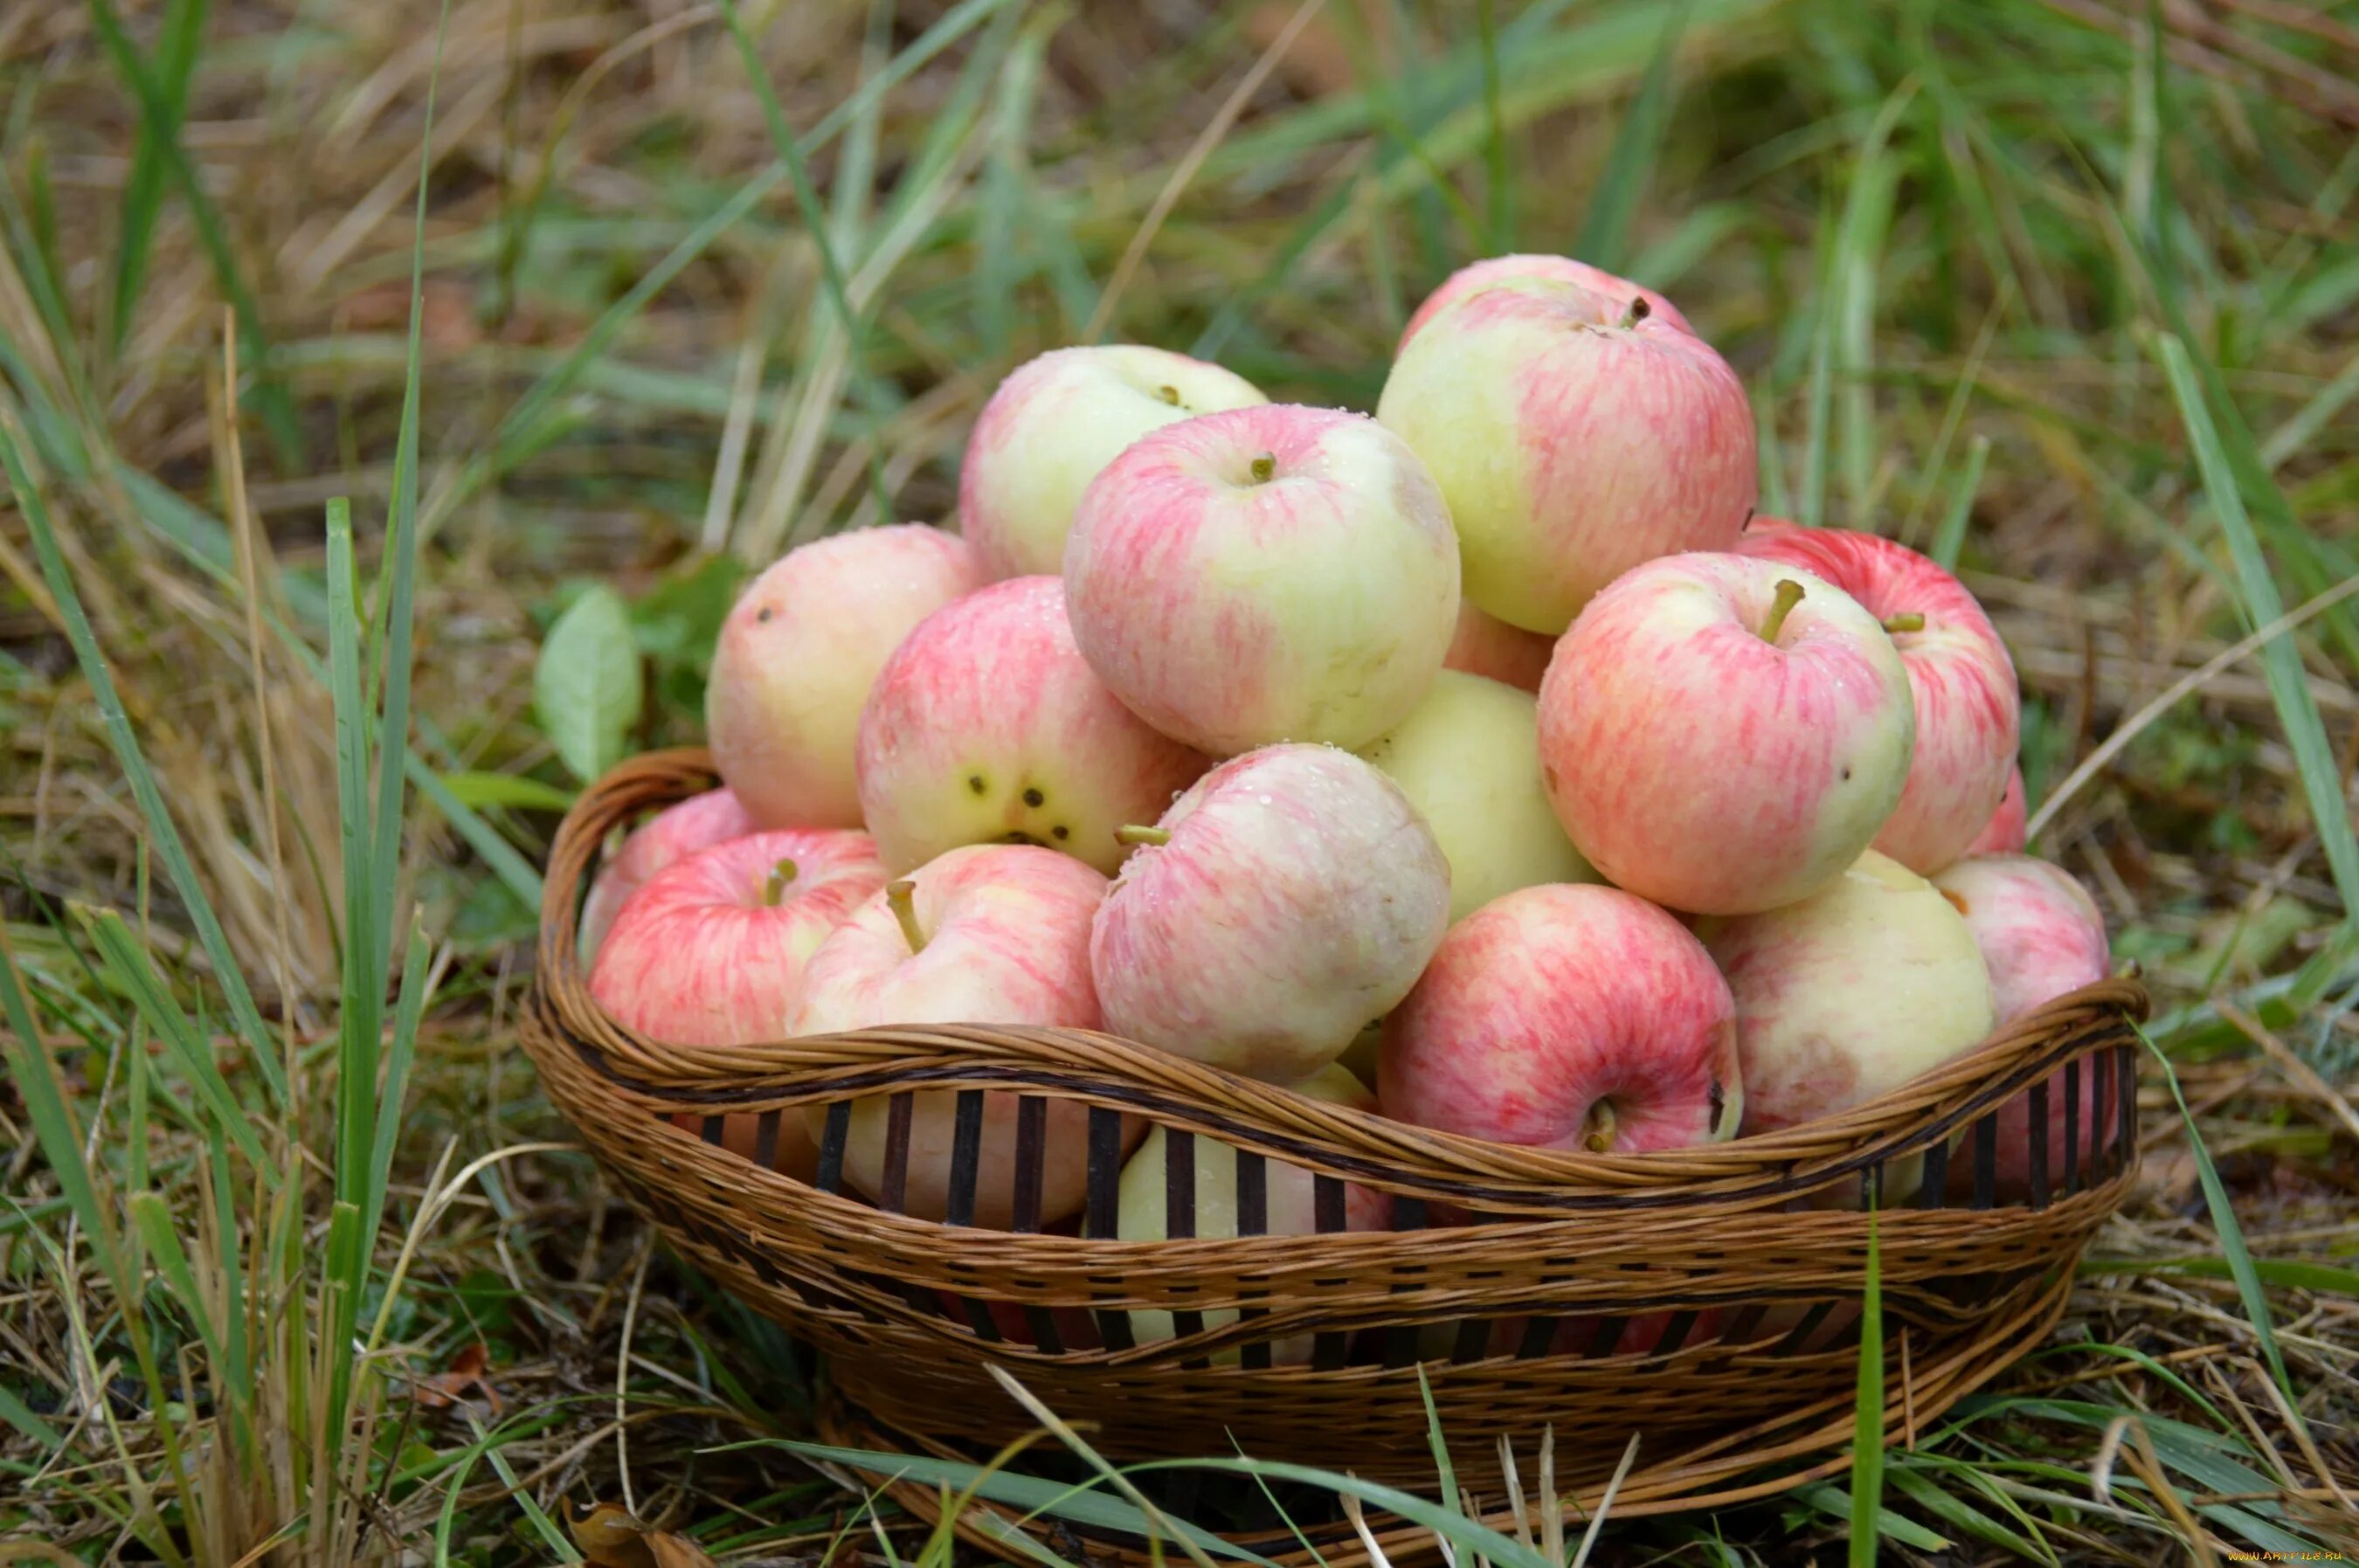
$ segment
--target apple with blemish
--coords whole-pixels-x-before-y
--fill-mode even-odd
[[[861,713],[876,675],[898,643],[924,617],[986,580],[971,546],[955,535],[923,524],[897,524],[831,536],[791,550],[746,587],[721,629],[707,691],[708,740],[716,768],[756,823],[766,827],[856,827],[862,824],[853,756]]]
[[[1831,885],[1799,902],[1764,912],[1703,923],[1701,935],[1734,996],[1745,1100],[1745,1132],[1774,1132],[1842,1111],[1897,1087],[1974,1046],[1989,1034],[1996,1019],[1992,985],[1973,933],[1948,898],[1930,882],[1877,851],[1868,850]],[[1921,1179],[1921,1161],[1913,1156],[1886,1173],[1886,1196],[1905,1196]]]
[[[1419,705],[1397,726],[1357,751],[1400,788],[1431,829],[1450,865],[1451,896],[1449,917],[1455,923],[1505,892],[1537,884],[1599,881],[1559,823],[1543,786],[1538,761],[1536,699],[1529,694],[1480,676],[1445,669]]]
[[[1734,546],[1757,496],[1754,414],[1741,382],[1709,344],[1633,302],[1564,281],[1520,276],[1471,290],[1437,311],[1404,343],[1381,395],[1376,416],[1431,468],[1461,537],[1465,595],[1490,614],[1528,631],[1558,635],[1597,591],[1638,563],[1677,552]]]
[[[1634,299],[1644,297],[1652,318],[1682,330],[1693,331],[1685,316],[1663,295],[1572,257],[1544,254],[1512,254],[1477,261],[1454,272],[1417,308],[1404,329],[1399,346],[1403,347],[1434,317],[1463,297],[1484,287],[1516,279],[1538,279],[1572,284],[1596,293],[1625,311]]]
[[[2017,752],[2020,700],[2012,660],[1981,605],[1955,577],[1933,560],[1892,540],[1854,530],[1802,527],[1775,520],[1756,519],[1737,548],[1742,555],[1807,570],[1846,592],[1886,625],[1908,674],[1916,714],[1916,742],[1907,786],[1873,847],[1921,874],[1931,875],[1966,852],[2001,806]]]
[[[1995,812],[1965,852],[1965,859],[1980,855],[2008,855],[2023,853],[2027,844],[2027,795],[2020,765],[2011,769],[2006,789]]]
[[[1217,757],[1287,741],[1359,746],[1399,721],[1430,687],[1451,638],[1459,603],[1459,557],[1449,513],[1423,464],[1392,434],[1363,416],[1282,404],[1218,413],[1169,426],[1139,439],[1098,475],[1078,506],[1062,568],[1071,622],[1082,654],[1120,699],[1158,730]]]
[[[1454,633],[1444,656],[1444,668],[1486,677],[1536,694],[1553,652],[1555,639],[1546,634],[1525,631],[1492,617],[1468,600],[1462,600]]]
[[[1199,415],[1265,404],[1266,397],[1248,382],[1222,367],[1162,349],[1133,345],[1099,345],[1053,350],[1022,365],[1003,381],[976,420],[960,470],[960,524],[992,579],[1057,573],[1077,503],[1092,480],[1125,448],[1153,429]]]
[[[1594,600],[1559,643],[1538,697],[1539,752],[1546,790],[1572,842],[1606,880],[1674,910],[1734,915],[1788,905],[1832,884],[1872,841],[1902,795],[1914,746],[1915,711],[1902,660],[1877,619],[1839,589],[1799,569],[1728,553],[1693,553],[1653,561],[1629,571]]]
[[[1734,1136],[1747,1101],[1731,992],[1701,943],[1667,913],[1632,893],[1592,884],[1525,888],[1496,899],[1452,927],[1408,998],[1387,1018],[1379,1060],[1379,1094],[1386,1114],[1402,1121],[1504,1143],[1601,1153],[1636,1153],[1723,1141]]]
[[[1104,877],[1077,859],[1031,845],[995,845],[954,848],[862,903],[811,957],[786,1034],[803,1037],[879,1026],[942,1023],[1009,1024],[1097,1029],[1103,1022],[1089,968],[1090,925],[1106,888]],[[956,1094],[943,1090],[915,1095],[901,1212],[937,1221],[948,1216]],[[1087,1108],[1076,1101],[1049,1098],[1047,1103],[1040,1188],[1042,1223],[1052,1222],[1083,1206],[1087,1179]],[[1018,1096],[995,1090],[985,1095],[973,1219],[978,1226],[1006,1229],[1014,1221]],[[884,1192],[889,1098],[879,1095],[853,1100],[843,1164],[846,1180],[874,1199]],[[816,1106],[805,1113],[810,1137],[821,1137],[826,1111]]]
[[[756,830],[734,792],[723,786],[676,803],[658,813],[626,836],[614,855],[601,867],[582,909],[579,925],[581,959],[585,966],[592,962],[625,901],[647,880],[684,856]]]
[[[2081,883],[2060,867],[2019,854],[1968,856],[1938,874],[1932,881],[1959,912],[1982,953],[1993,989],[1997,1024],[2006,1025],[2059,997],[2105,979],[2113,968],[2103,914]],[[1998,1108],[1995,1152],[1996,1193],[2004,1200],[2031,1195],[2031,1105],[2027,1090]],[[2113,1095],[2101,1095],[2093,1057],[2082,1063],[2076,1133],[2082,1141],[2081,1167],[2089,1164],[2086,1151],[2110,1138],[2114,1118]],[[2051,1192],[2062,1190],[2065,1169],[2065,1073],[2060,1069],[2048,1079],[2047,1172]],[[1962,1197],[1973,1190],[1972,1161],[1952,1160],[1950,1190]]]
[[[1406,996],[1440,941],[1450,915],[1450,866],[1432,832],[1397,785],[1360,758],[1331,747],[1296,744],[1267,747],[1221,764],[1193,784],[1154,827],[1124,832],[1141,847],[1125,863],[1096,916],[1090,941],[1091,962],[1108,1029],[1127,1038],[1269,1082],[1296,1082],[1334,1061],[1362,1028]]]
[[[1211,764],[1208,758],[1150,728],[1112,694],[1082,656],[1069,625],[1061,580],[1038,576],[1005,580],[944,606],[918,625],[880,671],[862,718],[856,760],[862,812],[889,870],[903,871],[962,844],[1019,841],[1060,850],[1110,874],[1126,851],[1114,835],[1123,824],[1151,820]]]
[[[1118,1187],[1115,1238],[1125,1241],[1162,1241],[1169,1238],[1169,1134],[1159,1125],[1153,1127],[1122,1170]],[[1239,1237],[1241,1216],[1237,1150],[1216,1138],[1192,1139],[1193,1201],[1189,1237],[1206,1239]],[[1271,1158],[1264,1165],[1264,1217],[1256,1235],[1301,1236],[1318,1232],[1315,1178],[1310,1170]],[[1376,1108],[1375,1097],[1339,1064],[1286,1087],[1309,1098],[1371,1112]],[[1387,1194],[1355,1184],[1343,1184],[1343,1229],[1373,1232],[1388,1227],[1391,1204]],[[1173,1338],[1177,1331],[1172,1313],[1145,1309],[1129,1314],[1135,1341],[1146,1343]],[[1273,1365],[1299,1364],[1310,1358],[1314,1336],[1304,1335],[1275,1341],[1271,1346]],[[1202,1314],[1205,1328],[1217,1328],[1237,1320],[1234,1309],[1214,1309]],[[1216,1357],[1225,1364],[1239,1359],[1233,1349]]]
[[[845,829],[759,831],[698,849],[657,871],[625,898],[598,949],[588,980],[591,995],[615,1022],[653,1040],[690,1046],[739,1046],[788,1038],[800,982],[810,957],[858,904],[884,885],[886,872],[867,835]],[[816,1159],[798,1119],[782,1117],[772,1165],[807,1178]],[[758,1118],[748,1115],[723,1118],[723,1145],[749,1159],[757,1155]],[[681,1116],[677,1124],[696,1131],[695,1119]]]

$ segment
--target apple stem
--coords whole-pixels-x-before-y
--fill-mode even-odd
[[[1904,612],[1894,615],[1882,622],[1884,629],[1889,633],[1919,633],[1924,630],[1925,618],[1921,612]]]
[[[1114,838],[1119,844],[1129,846],[1161,846],[1169,843],[1172,834],[1168,830],[1156,827],[1126,825],[1114,829]]]
[[[1612,1149],[1618,1128],[1618,1116],[1611,1099],[1601,1098],[1593,1104],[1586,1118],[1587,1129],[1582,1141],[1584,1149],[1595,1153],[1606,1153]]]
[[[1651,306],[1643,296],[1634,296],[1625,313],[1618,324],[1621,329],[1627,330],[1634,328],[1640,322],[1647,319],[1652,313]]]
[[[780,903],[786,888],[799,875],[799,868],[791,859],[781,859],[766,877],[762,901],[765,906],[776,906]]]
[[[1252,481],[1256,484],[1269,481],[1275,475],[1276,460],[1274,454],[1266,452],[1252,460],[1250,470]]]
[[[927,944],[927,936],[919,924],[914,907],[915,881],[904,878],[888,884],[885,890],[887,901],[913,955],[921,952]]]
[[[1776,586],[1772,607],[1760,633],[1763,639],[1774,644],[1791,611],[1805,596],[1804,585],[1792,579],[1780,579]]]

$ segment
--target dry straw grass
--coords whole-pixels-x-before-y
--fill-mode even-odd
[[[1284,396],[1369,406],[1404,308],[1458,260],[1508,245],[1579,250],[1665,285],[1745,374],[1769,437],[1769,509],[1886,530],[1960,559],[2017,654],[2044,850],[2085,877],[2149,979],[2186,1108],[2150,1074],[2141,1180],[2048,1348],[1886,1465],[1886,1549],[2130,1562],[2255,1549],[2258,1527],[2344,1543],[2354,1478],[2354,984],[2348,784],[2359,748],[2359,606],[2344,600],[2359,503],[2352,91],[2359,30],[2344,6],[2012,0],[1986,6],[1327,0],[1277,55],[1296,5],[828,0],[737,8],[806,161],[861,329],[849,338],[719,0],[92,0],[0,7],[0,416],[209,905],[266,1028],[241,1023],[195,907],[117,761],[26,503],[0,511],[0,811],[7,958],[28,1002],[0,1099],[0,1538],[35,1538],[81,1559],[549,1558],[569,1502],[624,1498],[723,1557],[815,1557],[849,1499],[782,1449],[718,1446],[810,1433],[810,1361],[648,1242],[556,1120],[512,1044],[551,806],[575,785],[533,715],[534,647],[580,579],[610,580],[637,605],[654,690],[633,744],[694,739],[695,636],[741,563],[834,526],[946,511],[965,421],[1008,364],[1085,330],[1120,272],[1106,334],[1212,351]],[[366,1409],[332,1422],[291,1379],[345,1307],[310,1269],[366,1173],[340,1159],[369,1097],[335,1094],[357,1060],[344,933],[361,928],[382,980],[414,901],[426,934],[416,1042],[367,1290]],[[413,772],[397,859],[346,858],[330,635],[388,608],[420,145],[424,158]],[[277,1259],[254,1375],[272,1465],[240,1474],[218,1439],[229,1390],[151,1234],[182,1238],[191,1300],[229,1301],[221,1258]],[[1598,1553],[1766,1562],[1841,1536],[1849,1502],[1835,1487],[1705,1519],[1608,1523]],[[221,1072],[258,1153],[239,1149],[131,973],[151,971]],[[26,1064],[46,1061],[113,1219],[86,1224]],[[321,515],[342,494],[359,517],[362,610],[339,622]],[[1160,1505],[1223,1529],[1252,1510],[1212,1483],[1158,1483]],[[132,946],[110,958],[79,910],[121,912]],[[1289,1510],[1331,1509],[1332,1493],[1269,1482]],[[390,684],[360,636],[353,690]]]

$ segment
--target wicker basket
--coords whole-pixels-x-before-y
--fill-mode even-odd
[[[957,1454],[1035,1427],[985,1370],[1000,1365],[1116,1458],[1243,1453],[1353,1470],[1368,1479],[1430,1492],[1434,1478],[1419,1363],[1465,1488],[1506,1521],[1500,1438],[1512,1441],[1528,1482],[1542,1429],[1552,1428],[1557,1483],[1571,1509],[1593,1509],[1634,1431],[1643,1435],[1613,1510],[1630,1516],[1764,1497],[1847,1464],[1869,1215],[1842,1199],[1921,1161],[1922,1184],[1876,1215],[1886,1331],[1887,1430],[1900,1442],[2043,1339],[2062,1312],[2076,1258],[2128,1190],[2135,1164],[2137,984],[2112,980],[2059,1000],[1962,1058],[1855,1110],[1775,1135],[1646,1156],[1593,1156],[1508,1147],[1424,1130],[1267,1087],[1112,1037],[1069,1030],[962,1027],[883,1029],[728,1050],[662,1046],[617,1027],[589,999],[575,957],[577,907],[611,831],[712,783],[704,754],[678,751],[632,761],[584,793],[560,828],[547,879],[538,983],[523,1036],[547,1088],[621,1190],[686,1257],[832,1357],[840,1435]],[[1037,1169],[1048,1100],[1089,1107],[1089,1236],[1108,1235],[1125,1117],[1166,1127],[1173,1235],[1190,1235],[1189,1162],[1206,1138],[1237,1150],[1242,1229],[1251,1232],[1274,1163],[1311,1172],[1321,1235],[1127,1242],[1039,1230]],[[897,1129],[918,1089],[957,1095],[951,1224],[917,1220],[861,1198],[840,1181],[851,1100],[888,1095]],[[1018,1095],[1014,1230],[968,1227],[986,1090]],[[2027,1093],[2035,1127],[2056,1116],[2069,1137],[2059,1170],[2034,1137],[2027,1199],[1997,1201],[1996,1108]],[[817,1175],[808,1184],[767,1168],[785,1119],[826,1106]],[[1343,1230],[1346,1182],[1391,1195],[1392,1230]],[[1133,1310],[1169,1312],[1177,1337],[1134,1343]],[[1413,1559],[1433,1538],[1397,1525],[1387,1546]],[[753,1159],[721,1147],[724,1128],[755,1130]],[[887,1142],[885,1192],[895,1192],[905,1138]],[[912,1485],[902,1500],[924,1512],[936,1499]]]

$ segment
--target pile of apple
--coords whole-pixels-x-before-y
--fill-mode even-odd
[[[1792,1126],[1886,1091],[2110,968],[2102,917],[2071,876],[2024,855],[2017,682],[2007,652],[1972,594],[1934,561],[1877,535],[1757,518],[1753,417],[1739,378],[1662,296],[1564,257],[1502,256],[1453,276],[1409,321],[1375,416],[1275,403],[1227,370],[1150,347],[1067,348],[1018,368],[984,409],[963,458],[957,532],[885,526],[798,547],[752,582],[723,628],[709,686],[710,745],[726,787],[668,810],[630,835],[595,883],[584,916],[592,994],[620,1022],[658,1040],[719,1046],[882,1025],[959,1022],[1088,1028],[1434,1129],[1527,1146],[1619,1152],[1667,1150]],[[948,1213],[953,1097],[919,1096],[901,1207],[937,1219]],[[1085,1113],[1060,1101],[1049,1112],[1038,1223],[1067,1221],[1085,1202]],[[974,1223],[1016,1223],[1015,1097],[990,1095]],[[1162,1138],[1144,1130],[1123,1182],[1122,1236],[1164,1235]],[[1235,1233],[1234,1155],[1211,1144],[1197,1152],[1196,1234]],[[872,1199],[883,1194],[886,1104],[855,1106],[843,1173]],[[1267,1229],[1312,1229],[1308,1173],[1271,1168]],[[2001,1118],[2000,1190],[2027,1186],[2032,1130],[2021,1101]],[[1384,1227],[1383,1195],[1352,1189],[1349,1224]],[[2079,1119],[2093,1132],[2105,1114],[2090,1073]],[[788,1137],[779,1164],[808,1172],[810,1144]],[[2060,1098],[2047,1165],[2062,1171]]]

